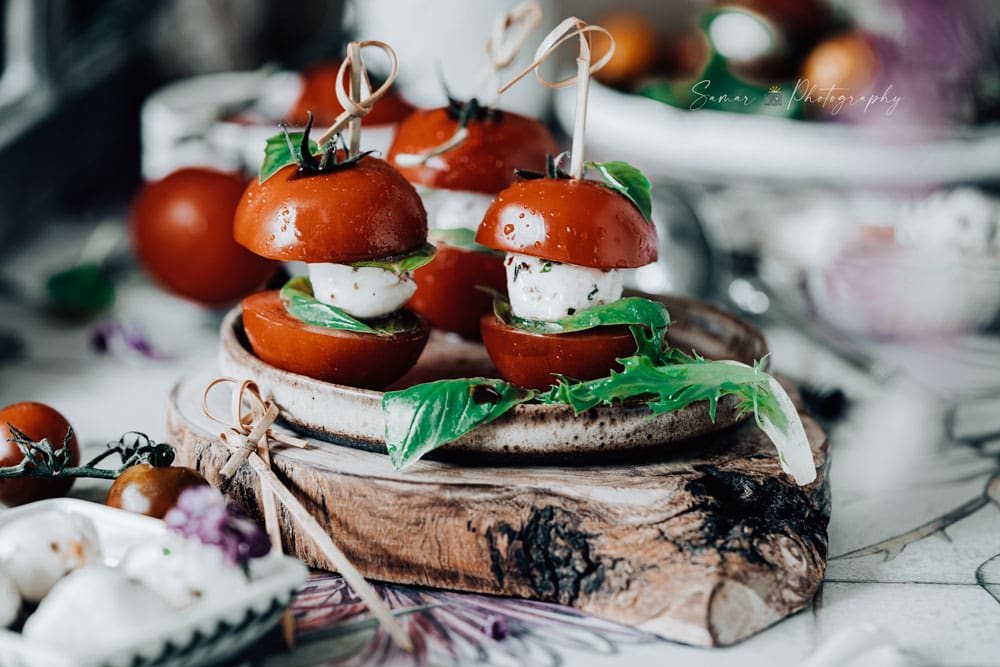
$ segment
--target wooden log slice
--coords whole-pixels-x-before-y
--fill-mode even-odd
[[[274,448],[273,464],[276,472],[367,577],[390,582],[550,601],[641,628],[668,639],[704,646],[727,645],[742,639],[805,607],[822,581],[826,562],[829,510],[826,436],[815,422],[803,416],[819,473],[815,483],[801,488],[781,472],[777,456],[766,436],[750,421],[657,455],[646,450],[637,458],[625,458],[604,465],[515,467],[465,467],[438,461],[422,461],[404,473],[394,472],[385,455],[314,440],[309,449]],[[168,409],[168,439],[177,446],[179,463],[197,468],[214,482],[228,454],[217,441],[219,427],[202,416],[199,401],[207,378],[194,378],[175,387]],[[285,550],[318,568],[331,569],[308,538],[282,514]],[[235,495],[252,508],[260,508],[260,490],[246,465],[237,475]]]

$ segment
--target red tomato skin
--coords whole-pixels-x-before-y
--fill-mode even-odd
[[[481,329],[483,342],[490,357],[503,379],[525,388],[545,390],[557,382],[556,373],[577,380],[591,380],[608,376],[614,370],[619,372],[623,368],[615,360],[636,354],[636,344],[627,326],[597,328],[585,331],[563,334],[538,334],[524,331],[505,324],[491,313],[481,318]]]
[[[8,427],[8,423],[20,430],[36,443],[46,437],[59,451],[71,426],[62,414],[49,406],[35,402],[22,402],[7,406],[0,411],[0,466],[6,467],[20,464],[24,457],[17,445],[11,441],[13,435]],[[71,478],[0,478],[0,502],[10,506],[15,506],[39,500],[66,496],[75,481]],[[79,465],[79,447],[75,432],[69,443],[71,455],[71,466]]]
[[[480,320],[482,316],[492,312],[493,297],[477,288],[481,285],[506,294],[506,275],[502,255],[454,247],[440,242],[433,260],[413,273],[417,289],[407,306],[425,317],[434,328],[458,334],[467,339],[475,340],[480,338]]]
[[[263,285],[277,268],[277,263],[254,254],[237,244],[232,237],[233,216],[246,185],[244,178],[240,175],[199,168],[186,168],[172,173],[161,180],[144,184],[132,204],[130,219],[132,245],[140,262],[156,281],[171,293],[210,307],[218,307],[231,303]]]
[[[556,155],[560,147],[542,122],[506,110],[498,120],[472,120],[467,123],[467,136],[461,144],[439,155],[425,164],[399,166],[396,162],[398,154],[418,154],[438,146],[453,136],[460,122],[451,116],[445,108],[416,111],[400,124],[386,159],[398,168],[410,182],[430,187],[454,190],[474,191],[494,195],[516,181],[515,169],[543,171],[547,154]]]
[[[155,467],[149,464],[140,463],[127,469],[119,475],[110,488],[105,505],[129,511],[134,511],[130,503],[146,504],[145,511],[138,512],[161,520],[176,504],[179,497],[184,490],[198,486],[208,486],[208,482],[201,474],[190,468],[175,466]]]
[[[655,226],[645,219],[637,207],[622,195],[597,181],[543,178],[518,182],[498,194],[478,228],[475,240],[484,246],[505,252],[523,254],[549,260],[602,269],[634,268],[656,261],[658,254],[658,241]]]
[[[278,291],[269,291],[252,295],[243,300],[243,325],[253,351],[264,362],[281,369],[323,381],[353,387],[368,389],[382,389],[403,376],[417,361],[428,339],[430,327],[424,318],[418,316],[418,325],[414,329],[391,336],[383,336],[332,329],[311,325],[292,317],[282,305]]]
[[[379,158],[366,156],[352,166],[328,173],[302,175],[294,164],[284,167],[262,184],[255,178],[243,194],[233,220],[233,233],[237,242],[254,253],[274,259],[312,263],[345,263],[389,257],[415,250],[427,241],[427,216],[421,198],[411,184],[394,168]]]

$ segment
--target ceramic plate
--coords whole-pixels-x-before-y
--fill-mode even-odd
[[[600,406],[576,416],[567,405],[520,405],[495,421],[477,429],[434,453],[441,457],[485,460],[552,459],[653,446],[682,441],[730,426],[738,421],[735,396],[720,400],[715,422],[711,422],[705,401],[674,412],[653,416],[647,406],[638,403],[612,407]],[[265,394],[278,404],[284,423],[322,440],[377,451],[385,451],[382,393],[323,382],[275,368],[254,356],[243,332],[241,313],[238,307],[227,315],[221,329],[221,365],[224,376],[255,380]],[[667,337],[672,346],[685,350],[693,349],[708,358],[733,359],[750,364],[768,352],[762,334],[750,324],[705,303],[676,297],[662,297],[674,320]],[[415,368],[391,388],[400,388],[436,379],[462,377],[498,377],[482,346],[435,332]]]
[[[785,183],[814,183],[828,186],[913,187],[946,183],[993,182],[1000,168],[1000,125],[996,124],[925,133],[892,133],[893,124],[865,127],[842,122],[811,122],[704,109],[694,112],[676,108],[639,95],[620,92],[592,81],[587,116],[587,146],[590,159],[626,160],[643,169],[650,178],[718,183],[741,182],[756,178]],[[568,87],[555,92],[555,112],[563,128],[573,128],[576,88]]]
[[[86,660],[59,652],[49,646],[28,641],[19,634],[0,628],[0,665],[7,667],[141,667],[156,665],[160,667],[180,667],[223,663],[242,651],[277,625],[295,590],[307,579],[308,569],[299,561],[274,551],[253,563],[254,581],[223,599],[208,599],[176,615],[149,634],[135,636],[127,647]],[[17,508],[5,510],[0,517],[0,525],[28,514],[53,511],[83,515],[93,520],[107,565],[114,566],[131,546],[161,535],[168,530],[162,521],[82,500],[61,498],[36,502]]]

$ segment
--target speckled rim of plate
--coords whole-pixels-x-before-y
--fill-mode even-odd
[[[502,417],[471,432],[436,452],[440,457],[469,462],[561,460],[582,454],[597,454],[662,446],[714,432],[739,422],[736,396],[721,399],[714,424],[709,417],[707,402],[699,402],[681,410],[654,416],[643,403],[597,407],[576,416],[570,407],[530,404],[518,406]],[[243,331],[241,310],[238,306],[227,314],[221,328],[221,368],[225,376],[255,380],[264,394],[279,405],[282,423],[320,440],[385,453],[384,422],[381,406],[382,392],[329,383],[281,370],[262,361],[252,353]],[[673,346],[695,350],[709,358],[728,358],[750,363],[768,353],[762,333],[750,324],[706,303],[678,297],[657,297],[668,305],[674,322],[667,336]],[[437,345],[468,345],[433,336],[427,347]],[[417,368],[429,353],[426,349]]]

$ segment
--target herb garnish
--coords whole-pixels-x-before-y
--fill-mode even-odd
[[[303,132],[290,134],[285,123],[279,125],[282,133],[268,138],[265,147],[265,157],[260,169],[259,182],[263,183],[283,168],[291,164],[298,165],[297,175],[308,176],[331,173],[353,166],[375,151],[365,151],[350,157],[339,133],[322,148],[322,155],[317,158],[320,147],[308,138],[315,118],[308,112],[308,121]]]
[[[287,312],[293,317],[311,325],[340,330],[379,335],[390,336],[412,328],[416,325],[416,320],[405,311],[400,311],[388,317],[366,322],[353,317],[340,308],[324,303],[315,298],[310,280],[306,277],[300,276],[290,280],[280,289],[280,298]]]

